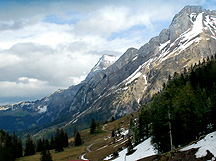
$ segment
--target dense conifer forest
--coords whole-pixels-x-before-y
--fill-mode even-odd
[[[198,138],[203,135],[216,130],[216,121],[215,117],[216,113],[216,57],[211,56],[213,57],[204,59],[197,64],[192,65],[190,69],[185,69],[181,74],[175,73],[173,77],[169,76],[169,80],[163,87],[164,89],[160,92],[153,96],[152,101],[140,108],[137,123],[132,124],[132,129],[134,132],[134,139],[137,144],[142,140],[152,136],[152,140],[157,150],[162,153],[178,147],[183,146]]]
[[[0,161],[12,161],[19,157],[21,157],[23,154],[22,140],[18,139],[17,135],[14,133],[11,135],[8,133],[2,130],[0,130]]]
[[[68,147],[68,138],[67,133],[65,133],[63,129],[58,129],[57,128],[55,137],[52,137],[50,141],[47,139],[40,139],[35,143],[32,139],[30,135],[28,134],[26,138],[25,147],[23,147],[22,142],[20,139],[19,140],[17,136],[14,132],[12,135],[2,130],[0,130],[0,161],[13,161],[17,158],[24,156],[28,156],[33,155],[37,152],[41,152],[41,160],[44,160],[48,158],[48,160],[52,160],[51,154],[50,154],[49,150],[55,149],[56,152],[60,152],[64,150],[64,148]]]

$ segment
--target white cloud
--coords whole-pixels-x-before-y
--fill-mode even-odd
[[[48,82],[39,80],[34,78],[31,78],[24,77],[20,78],[17,78],[19,79],[15,82],[11,81],[0,81],[0,89],[2,90],[0,93],[0,97],[4,97],[2,98],[9,97],[18,97],[16,96],[23,97],[32,97],[41,95],[41,91],[45,92],[46,91],[51,92],[53,89],[54,88],[50,86],[49,87]]]
[[[191,0],[189,3],[188,0],[165,1],[157,0],[133,0],[121,0],[117,1],[111,0],[99,1],[101,0],[91,1],[57,1],[42,1],[41,2],[31,1],[28,3],[14,1],[0,2],[0,96],[5,99],[0,99],[0,103],[18,101],[14,98],[20,98],[31,99],[40,98],[59,88],[66,88],[71,85],[76,84],[84,78],[102,55],[106,53],[113,54],[120,56],[127,48],[132,47],[138,48],[149,40],[152,36],[157,36],[162,28],[167,28],[173,16],[187,4],[194,4],[210,6],[215,3],[205,1]]]

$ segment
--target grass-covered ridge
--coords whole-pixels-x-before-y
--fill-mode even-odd
[[[112,138],[112,133],[113,129],[116,133],[120,133],[123,131],[128,129],[129,127],[129,122],[131,118],[136,118],[137,114],[137,113],[132,114],[134,115],[129,115],[114,121],[106,123],[107,124],[102,124],[100,130],[97,131],[93,134],[90,133],[90,129],[87,129],[79,132],[81,136],[83,143],[82,145],[78,146],[74,146],[74,137],[69,138],[69,147],[64,149],[64,151],[60,152],[55,152],[55,150],[50,150],[50,152],[52,156],[53,161],[61,161],[76,160],[80,158],[84,153],[85,155],[84,157],[94,161],[95,160],[103,160],[105,157],[118,151],[124,147],[126,148],[126,146],[128,138],[127,136],[123,136],[116,134],[116,136]],[[16,161],[28,161],[30,160],[39,161],[41,156],[39,152],[35,154],[35,155],[23,157],[16,159]]]

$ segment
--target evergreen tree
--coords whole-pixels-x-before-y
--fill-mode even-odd
[[[150,126],[151,120],[150,115],[151,117],[150,109],[147,108],[147,106],[143,106],[143,108],[142,106],[138,115],[138,135],[136,139],[137,142],[139,142],[143,139],[148,139],[146,138],[150,137]]]
[[[40,161],[53,161],[52,158],[50,151],[47,149],[46,150],[46,146],[45,143],[42,149],[43,149],[41,152],[41,156]]]
[[[90,129],[90,133],[93,134],[95,133],[96,127],[96,123],[94,118],[93,117],[91,122]]]
[[[12,136],[13,147],[14,157],[17,158],[22,157],[23,153],[22,155],[23,151],[22,146],[22,141],[21,140],[17,138],[15,131]]]
[[[75,137],[75,146],[83,145],[82,144],[82,140],[80,135],[78,131]]]
[[[133,150],[133,147],[131,139],[129,137],[127,144],[127,152],[128,154],[132,151],[130,150]]]
[[[112,115],[111,122],[115,121],[115,117],[113,116]]]
[[[33,141],[30,135],[28,133],[26,143],[25,153],[25,156],[34,155],[35,153],[35,146]]]
[[[112,130],[112,132],[111,136],[114,137],[115,137],[115,130]]]
[[[77,127],[75,125],[73,131],[73,135],[75,138],[77,131],[78,133]]]
[[[56,133],[55,140],[55,151],[60,152],[64,150],[63,147],[63,139],[61,137],[60,131],[58,128]]]
[[[8,135],[10,134],[0,129],[0,161],[13,161],[17,158],[22,156],[22,143],[20,139],[18,139],[14,131],[13,135]]]
[[[63,148],[64,146],[65,148],[69,146],[68,141],[68,137],[67,133],[64,133]]]
[[[47,150],[51,148],[50,147],[49,140],[47,139],[45,139],[43,144],[45,145]]]
[[[37,144],[36,148],[37,146],[36,150],[37,152],[41,152],[43,148],[43,144],[44,144],[42,140],[40,138],[37,142]]]
[[[50,141],[50,146],[49,150],[55,149],[55,141],[53,135]]]

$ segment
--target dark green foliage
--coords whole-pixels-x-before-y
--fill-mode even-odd
[[[3,161],[13,161],[17,158],[22,156],[22,143],[20,139],[19,140],[14,132],[13,135],[8,135],[10,134],[0,129],[0,160]]]
[[[83,145],[82,144],[82,140],[80,135],[79,132],[77,132],[75,138],[75,146]]]
[[[33,141],[30,135],[28,133],[26,143],[25,153],[25,157],[26,156],[34,155],[35,153],[35,146]]]
[[[115,131],[113,129],[112,132],[111,136],[114,137],[115,137]]]
[[[112,115],[111,122],[115,121],[115,117],[113,116]]]
[[[49,150],[47,149],[45,144],[44,144],[41,152],[41,156],[40,161],[52,161],[52,157]]]
[[[50,143],[48,139],[42,139],[44,140],[39,139],[37,142],[36,148],[37,146],[36,150],[37,152],[41,152],[43,149],[45,145],[45,148],[50,150],[55,148],[55,144],[53,136],[51,140]]]
[[[16,158],[22,157],[23,155],[23,150],[22,143],[21,139],[17,139],[19,138],[17,137],[15,132],[13,132],[12,139],[12,143],[13,143],[12,147],[14,156]]]
[[[90,133],[93,134],[95,133],[96,127],[96,123],[94,118],[93,117],[91,122],[90,129]]]
[[[53,135],[50,141],[50,148],[48,149],[52,150],[50,149],[55,149],[55,141]]]
[[[182,74],[174,73],[173,77],[169,76],[168,83],[163,85],[164,90],[153,97],[151,102],[141,108],[139,112],[138,119],[138,124],[136,125],[136,129],[133,135],[135,138],[135,143],[152,135],[152,140],[156,148],[161,152],[165,152],[171,150],[171,143],[176,147],[185,145],[194,140],[202,135],[216,130],[216,121],[215,117],[216,111],[216,61],[214,57],[211,57],[211,59],[208,57],[206,62],[204,58],[203,63],[199,62],[198,64],[192,65],[190,70],[183,69],[185,70]]]
[[[134,142],[138,143],[142,140],[147,138],[150,137],[150,125],[151,121],[150,116],[151,118],[151,113],[150,109],[146,106],[143,106],[143,108],[142,106],[138,115],[138,119],[137,132],[137,138],[135,138],[136,141]]]
[[[65,133],[63,129],[61,129],[61,132],[58,128],[56,134],[54,141],[54,143],[55,151],[60,152],[64,150],[63,148],[68,147],[68,137],[66,133]]]
[[[37,152],[41,152],[43,148],[43,144],[44,144],[42,140],[40,138],[37,142],[37,146],[36,150]]]
[[[116,151],[113,153],[113,157],[118,157],[119,155],[118,151]]]
[[[61,137],[60,131],[58,128],[56,133],[55,140],[55,151],[60,152],[64,150],[63,147],[63,139]]]
[[[78,127],[74,126],[73,131],[73,136],[75,137],[77,132],[78,132],[77,128]]]
[[[127,144],[127,150],[128,154],[132,149],[133,151],[133,146],[130,138],[129,137]]]
[[[67,133],[64,133],[63,146],[64,147],[68,147],[69,146],[68,141],[68,137]]]
[[[43,139],[44,145],[45,145],[46,149],[50,149],[50,145],[48,139],[44,139],[46,140]]]

